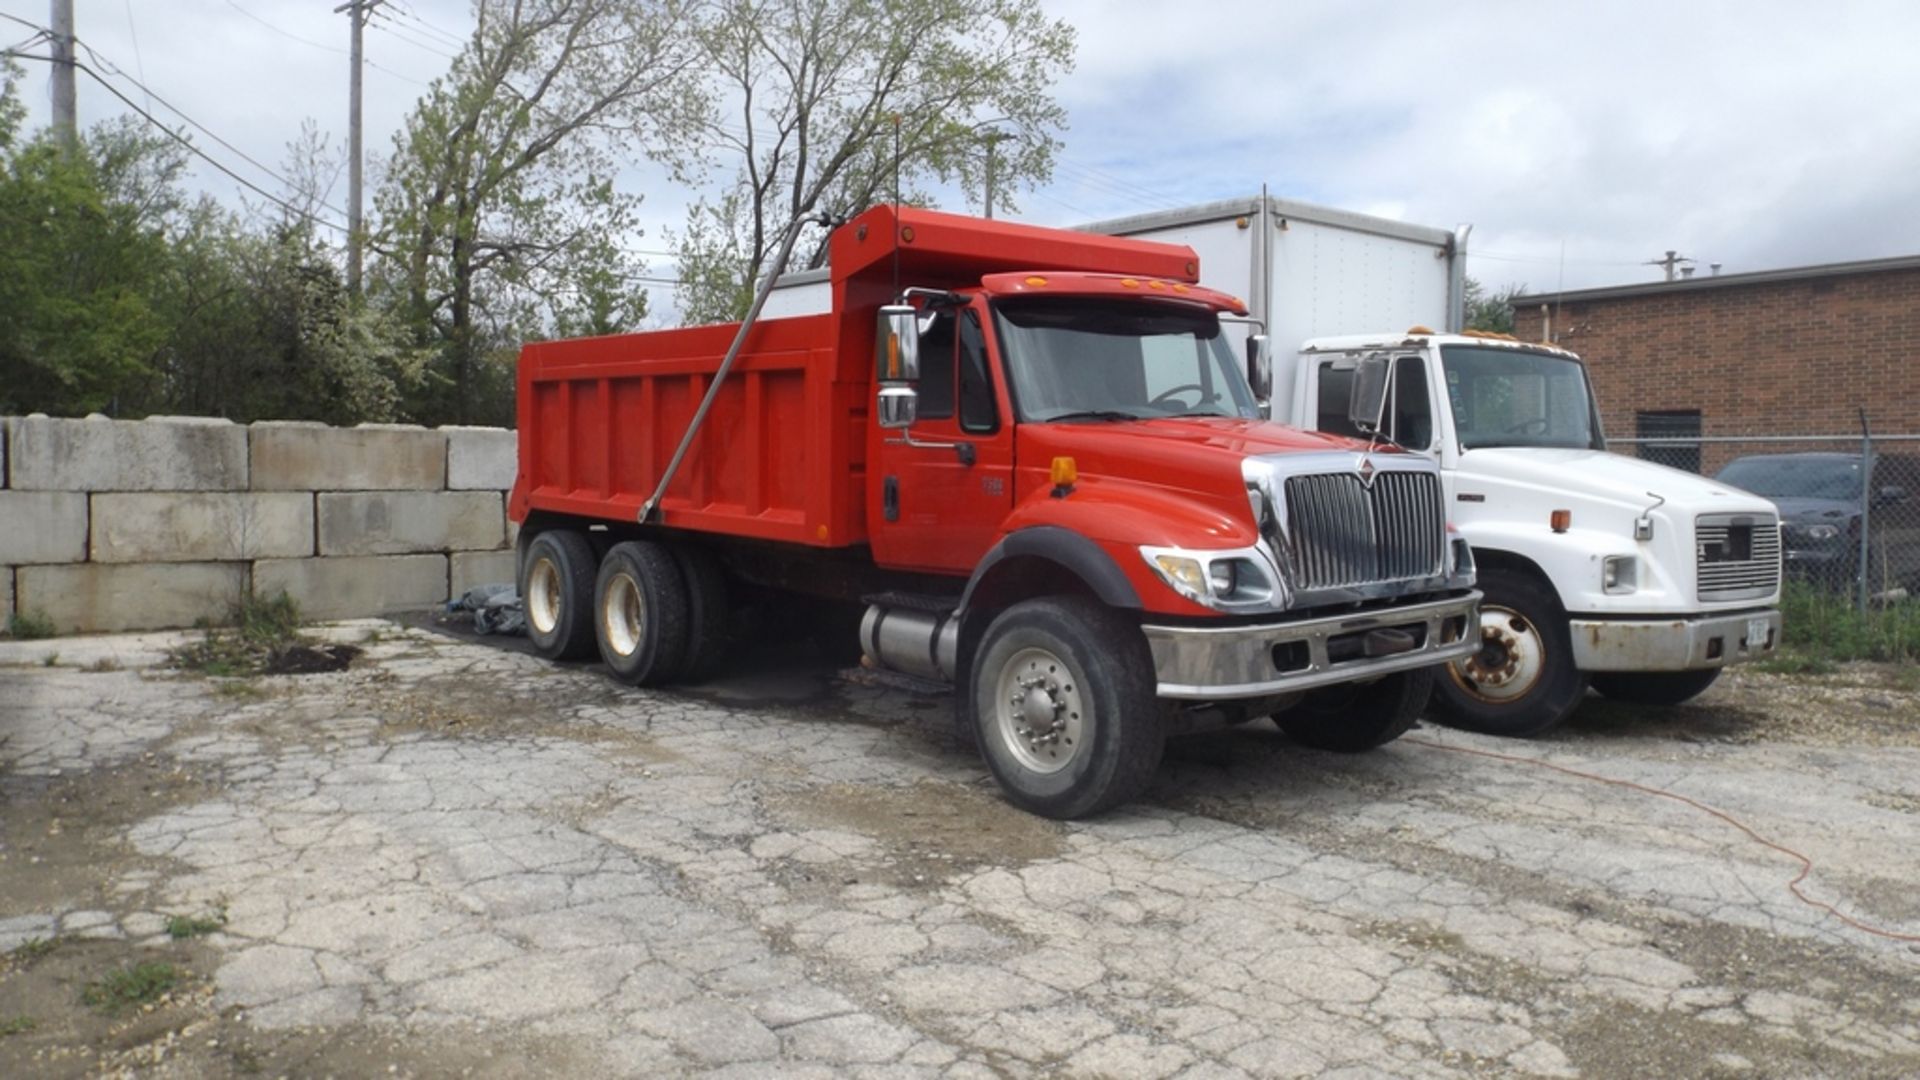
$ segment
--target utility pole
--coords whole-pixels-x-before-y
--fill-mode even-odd
[[[363,31],[367,20],[383,0],[348,0],[334,9],[335,13],[349,13],[351,27],[350,74],[348,249],[348,287],[350,295],[357,297],[361,294],[363,233],[362,202],[363,197],[362,148],[362,77]]]
[[[1664,268],[1666,282],[1671,282],[1675,280],[1677,268],[1682,264],[1693,264],[1695,260],[1688,257],[1679,256],[1676,251],[1670,249],[1665,252],[1665,258],[1646,261],[1643,265],[1659,266]]]
[[[52,76],[51,101],[53,125],[69,149],[78,145],[75,72],[74,13],[72,0],[51,0],[51,24]]]
[[[995,155],[996,145],[1001,133],[997,130],[989,129],[986,135],[986,152],[984,194],[984,217],[991,220],[994,215],[995,173],[996,159]]]

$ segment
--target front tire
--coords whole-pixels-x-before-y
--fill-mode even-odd
[[[1711,668],[1676,672],[1613,672],[1595,673],[1590,678],[1594,689],[1611,700],[1629,704],[1671,706],[1683,703],[1706,691],[1719,678],[1722,668]]]
[[[666,549],[652,542],[627,541],[614,545],[602,560],[595,586],[595,631],[602,659],[617,677],[631,685],[654,686],[668,683],[678,676],[686,649],[689,623],[686,583],[678,564]]]
[[[1274,715],[1275,724],[1293,741],[1312,749],[1343,753],[1361,753],[1389,743],[1412,728],[1430,699],[1436,681],[1433,667],[1389,675],[1366,683],[1346,684],[1311,691],[1297,706]]]
[[[1150,653],[1139,629],[1099,603],[1076,597],[1050,597],[1021,602],[1001,613],[987,628],[971,668],[969,700],[977,746],[1009,801],[1033,813],[1057,820],[1095,815],[1137,796],[1152,779],[1165,745]]]
[[[583,534],[570,530],[559,529],[542,532],[530,540],[521,563],[519,589],[522,596],[530,641],[538,654],[549,660],[578,660],[592,655],[594,648],[593,612],[596,559],[591,545]]]
[[[1587,676],[1574,667],[1568,621],[1552,589],[1529,575],[1502,568],[1480,570],[1482,648],[1477,654],[1446,665],[1444,677],[1437,679],[1433,701],[1435,718],[1452,726],[1493,735],[1527,737],[1542,734],[1564,721],[1577,707],[1587,687]]]

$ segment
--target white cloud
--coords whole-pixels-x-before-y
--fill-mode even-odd
[[[1436,225],[1475,224],[1472,271],[1485,282],[1547,288],[1648,280],[1655,271],[1639,264],[1670,248],[1734,271],[1920,252],[1920,216],[1911,210],[1920,169],[1920,67],[1908,53],[1920,34],[1920,8],[1900,2],[1623,2],[1579,5],[1491,0],[1482,3],[1045,0],[1050,11],[1079,27],[1078,65],[1059,89],[1071,117],[1066,152],[1053,184],[1020,199],[1029,220],[1065,224],[1256,192],[1264,182],[1278,194]],[[79,37],[255,158],[274,166],[305,116],[345,143],[347,20],[315,0],[135,0],[136,54],[125,5],[83,5]],[[397,22],[368,31],[367,149],[384,155],[420,86],[444,70],[451,47],[438,33],[464,34],[472,23],[464,0],[408,0]],[[661,228],[679,225],[690,192],[639,167],[624,181],[649,195],[649,236],[634,247],[662,248]],[[118,107],[82,78],[83,120]],[[44,23],[44,2],[0,0],[0,11]],[[45,71],[31,70],[28,100],[45,119]],[[207,188],[230,193],[233,184],[202,168]]]

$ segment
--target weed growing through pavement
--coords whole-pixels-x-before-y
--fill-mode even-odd
[[[226,925],[227,917],[224,911],[217,911],[211,914],[196,916],[174,915],[168,919],[166,929],[172,939],[179,940],[201,936],[219,931]]]
[[[0,1021],[0,1038],[32,1031],[37,1027],[37,1022],[34,1018],[21,1014]]]
[[[147,961],[113,972],[88,984],[81,995],[84,1003],[110,1015],[126,1008],[158,1001],[181,981],[182,973],[175,965],[162,962]]]
[[[231,610],[227,626],[202,625],[203,637],[168,654],[173,667],[215,678],[248,677],[263,674],[308,672],[341,669],[359,651],[349,646],[322,646],[301,634],[302,621],[297,604],[283,592],[267,598],[249,595]]]
[[[14,948],[8,955],[18,961],[29,963],[39,960],[54,951],[64,941],[60,936],[48,938],[31,938]]]

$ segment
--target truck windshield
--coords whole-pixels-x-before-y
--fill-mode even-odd
[[[1115,420],[1189,416],[1257,417],[1257,410],[1249,388],[1214,312],[1184,305],[1143,300],[1080,298],[1010,298],[995,305],[996,321],[1019,416],[1023,421],[1078,420]]]
[[[1576,359],[1504,348],[1445,346],[1442,350],[1443,369],[1460,448],[1515,447],[1602,448],[1583,367]]]

